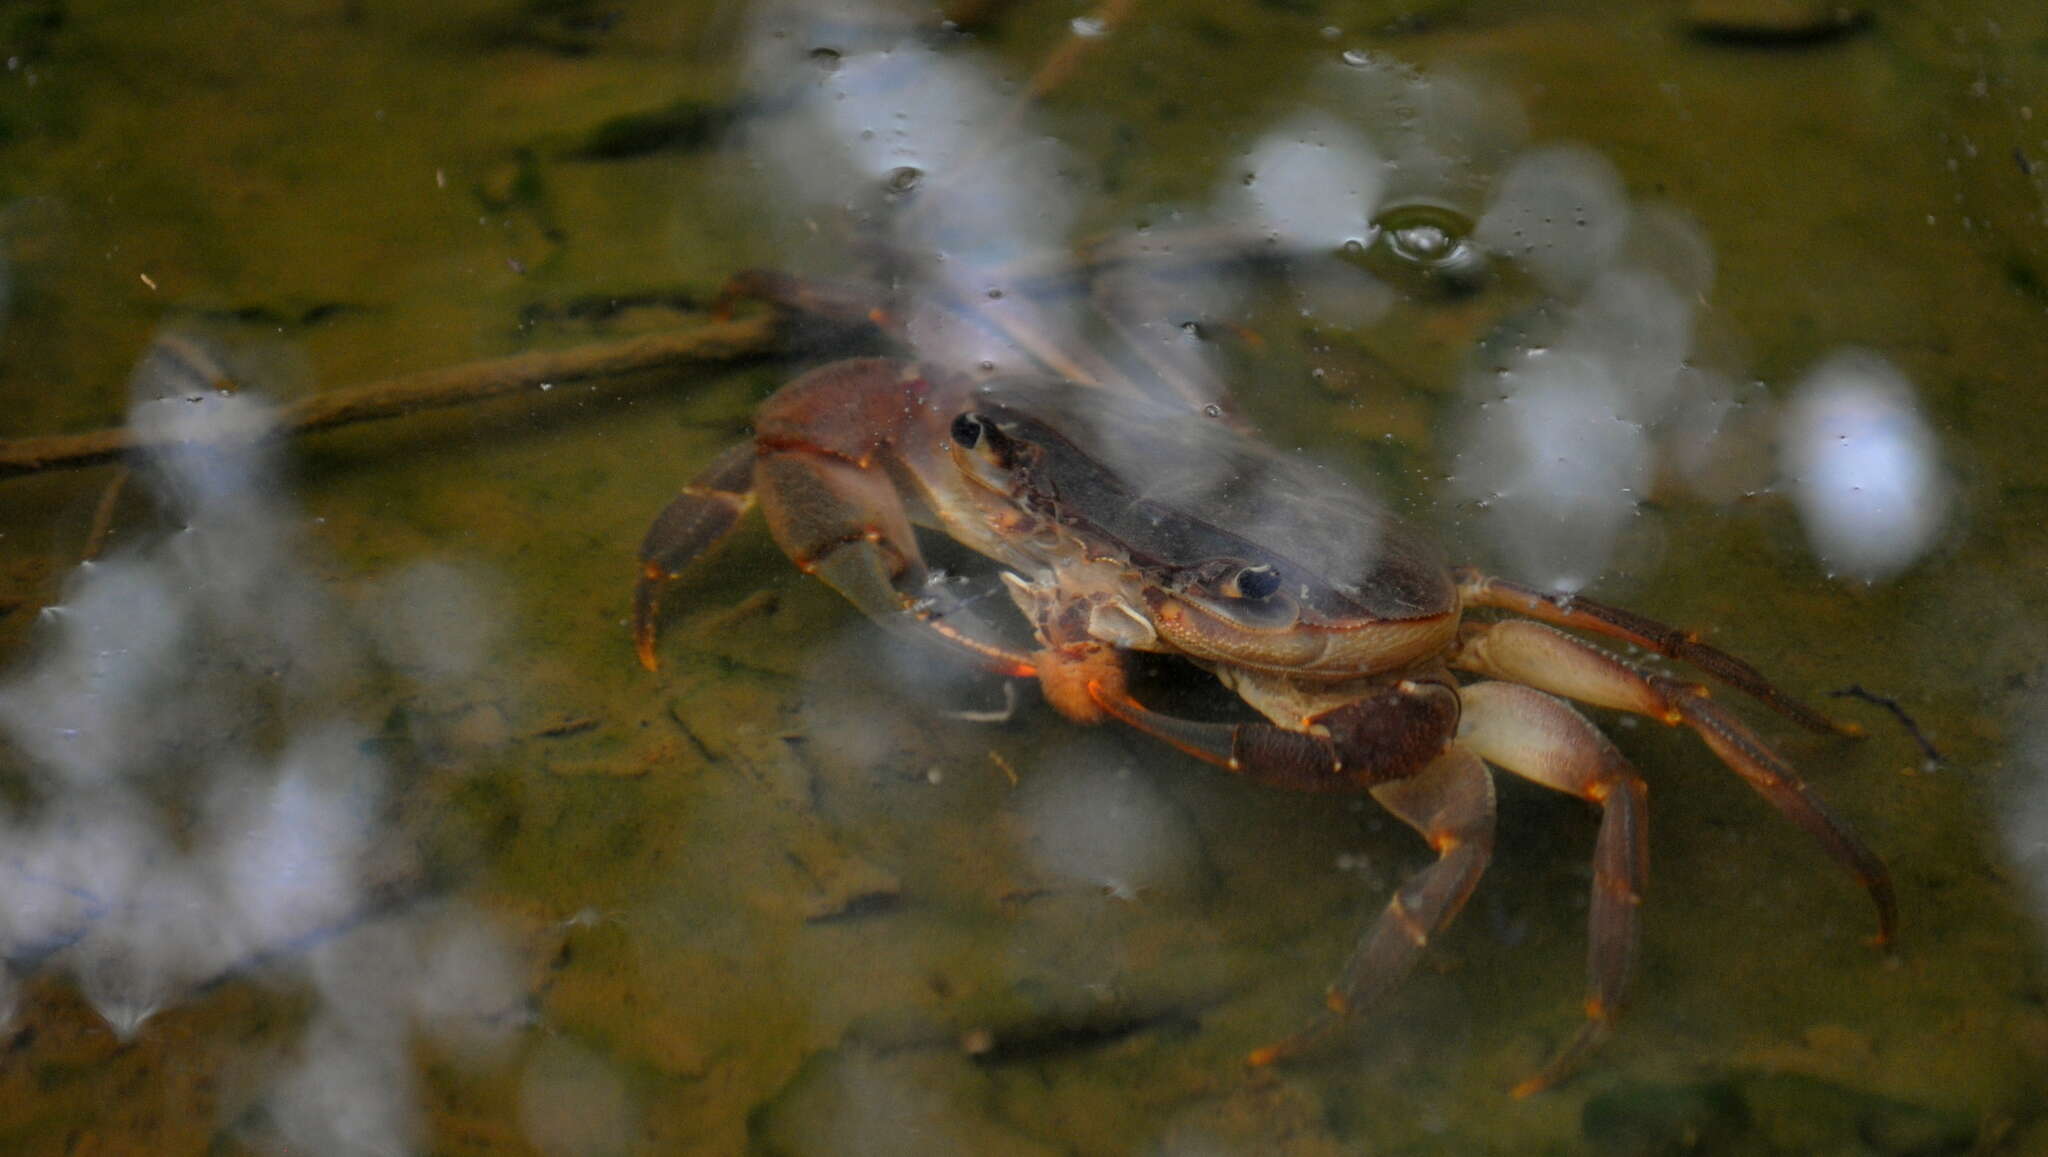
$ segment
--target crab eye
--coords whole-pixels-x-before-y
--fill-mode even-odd
[[[1267,599],[1278,591],[1282,580],[1279,572],[1273,566],[1259,564],[1242,567],[1225,585],[1225,594],[1235,598],[1257,601]]]
[[[955,445],[964,450],[971,451],[988,466],[998,470],[1011,469],[1014,447],[1013,442],[995,423],[981,413],[970,411],[959,415],[952,421],[949,433]]]

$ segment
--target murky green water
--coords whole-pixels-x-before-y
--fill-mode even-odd
[[[1895,958],[1868,949],[1869,905],[1845,877],[1686,734],[1622,723],[1607,729],[1651,783],[1651,878],[1637,987],[1613,1037],[1569,1085],[1520,1102],[1505,1095],[1578,1026],[1594,812],[1504,778],[1497,859],[1466,912],[1384,1011],[1304,1059],[1249,1075],[1240,1060],[1308,1018],[1358,931],[1428,850],[1369,804],[1259,790],[1131,733],[1065,724],[1026,686],[1008,723],[955,718],[1002,705],[1002,689],[892,644],[750,526],[672,596],[657,676],[634,664],[626,626],[639,535],[684,480],[744,432],[753,403],[819,354],[753,359],[615,387],[578,384],[296,440],[237,482],[159,462],[108,497],[112,467],[0,480],[0,644],[8,653],[0,940],[15,998],[0,1052],[0,1147],[12,1152],[1932,1153],[2048,1151],[2048,996],[2038,959],[2048,624],[2048,388],[2048,12],[2020,3],[1881,8],[1865,23],[1781,44],[1693,35],[1681,6],[1138,2],[1036,106],[1015,93],[1088,11],[1070,2],[960,6],[954,30],[919,5],[795,9],[500,0],[117,5],[0,0],[0,438],[119,425],[154,340],[280,403],[422,369],[698,327],[721,280],[740,268],[859,271],[888,187],[789,166],[834,130],[915,154],[927,180],[1021,156],[1010,191],[939,219],[933,242],[959,261],[1022,262],[1055,241],[1211,224],[1261,176],[1260,141],[1360,134],[1394,162],[1379,203],[1430,200],[1479,218],[1517,157],[1571,141],[1612,169],[1624,212],[1689,216],[1645,262],[1686,311],[1681,355],[1747,400],[1710,468],[1684,469],[1676,418],[1642,419],[1648,464],[1614,533],[1589,555],[1515,537],[1533,521],[1476,493],[1474,371],[1588,315],[1523,267],[1462,294],[1364,260],[1205,298],[1217,267],[1181,271],[1146,324],[1191,322],[1273,439],[1378,481],[1472,562],[1589,569],[1592,593],[1701,630],[1808,698],[1855,683],[1899,698],[1947,758],[1934,770],[1879,709],[1830,701],[1874,734],[1849,744],[1751,716],[1892,865],[1903,927]],[[1772,465],[1780,401],[1840,348],[1872,350],[1910,382],[1949,496],[1929,540],[1881,582],[1829,576]],[[885,59],[871,121],[832,121],[833,92]],[[1655,342],[1623,332],[1601,348],[1620,366]]]

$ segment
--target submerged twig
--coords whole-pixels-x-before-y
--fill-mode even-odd
[[[1912,717],[1896,699],[1874,693],[1857,684],[1853,684],[1849,687],[1828,692],[1831,698],[1853,698],[1880,706],[1895,716],[1920,748],[1930,768],[1944,764],[1945,759],[1933,742],[1928,738]]]
[[[89,562],[97,559],[101,554],[113,528],[113,516],[132,471],[124,467],[117,470],[104,488],[95,508],[85,545],[81,553],[82,560]]]
[[[782,337],[782,319],[775,312],[742,319],[709,321],[690,329],[559,351],[534,352],[428,371],[320,393],[281,407],[265,437],[288,437],[418,412],[473,403],[570,384],[629,379],[659,370],[730,362],[772,353]],[[144,432],[125,426],[72,434],[0,440],[0,479],[54,470],[81,468],[111,462],[135,451],[182,443],[186,440],[171,434]],[[222,438],[247,437],[242,430],[216,435]]]
[[[998,751],[991,749],[988,753],[989,759],[997,768],[1003,772],[1012,788],[1019,786],[1020,778],[1011,763]]]
[[[1041,63],[1027,85],[1026,96],[1031,100],[1042,100],[1069,81],[1083,60],[1113,31],[1128,18],[1138,0],[1104,0],[1089,15],[1073,22],[1073,34]]]

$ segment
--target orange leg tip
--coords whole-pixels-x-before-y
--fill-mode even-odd
[[[658,670],[658,658],[656,652],[656,633],[650,624],[636,623],[633,632],[633,641],[635,654],[641,666],[650,672]]]
[[[1546,1074],[1540,1073],[1523,1080],[1510,1089],[1510,1097],[1521,1100],[1548,1089],[1554,1081]]]
[[[1246,1066],[1253,1068],[1265,1068],[1276,1062],[1282,1055],[1281,1049],[1277,1046],[1266,1046],[1254,1050],[1246,1056]]]

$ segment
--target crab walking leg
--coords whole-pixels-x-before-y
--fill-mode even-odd
[[[1645,715],[1671,725],[1685,724],[1697,732],[1721,760],[1782,813],[1810,835],[1866,889],[1877,909],[1879,927],[1874,943],[1883,947],[1893,940],[1896,924],[1896,901],[1887,868],[1846,823],[1832,815],[1796,772],[1741,721],[1712,701],[1707,688],[1641,672],[1595,646],[1536,623],[1511,620],[1494,623],[1465,623],[1453,667],[1538,688],[1582,702]]]
[[[661,596],[692,562],[718,547],[756,503],[752,482],[756,451],[753,441],[729,447],[691,481],[665,509],[650,528],[640,548],[640,575],[634,593],[633,635],[639,662],[650,671],[658,669],[655,645]]]
[[[1466,686],[1457,743],[1497,766],[1544,786],[1588,800],[1603,809],[1594,855],[1593,885],[1589,916],[1588,993],[1585,1003],[1586,1020],[1572,1040],[1539,1071],[1512,1090],[1519,1098],[1549,1087],[1570,1073],[1605,1035],[1623,1002],[1633,973],[1639,940],[1638,907],[1647,882],[1647,786],[1609,740],[1566,703],[1540,691],[1513,683],[1483,682]]]
[[[1468,567],[1453,571],[1462,606],[1504,609],[1559,626],[1583,630],[1632,643],[1689,664],[1750,695],[1790,719],[1814,731],[1854,737],[1864,733],[1855,723],[1834,720],[1777,688],[1756,669],[1740,659],[1699,642],[1696,634],[1622,609],[1572,595],[1550,592],[1487,575]]]
[[[1327,994],[1327,1010],[1291,1038],[1254,1051],[1247,1060],[1254,1066],[1269,1064],[1309,1047],[1347,1017],[1368,1011],[1407,977],[1431,937],[1447,927],[1465,903],[1490,860],[1495,828],[1495,800],[1491,776],[1473,752],[1451,746],[1415,776],[1378,784],[1369,791],[1385,809],[1421,834],[1440,858],[1411,877],[1396,892],[1357,945]]]

